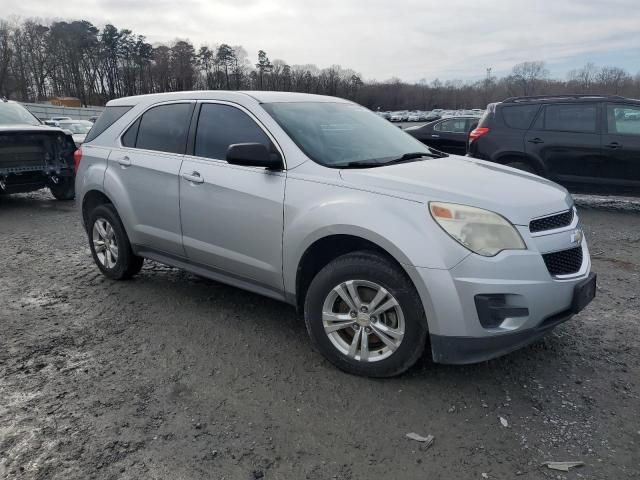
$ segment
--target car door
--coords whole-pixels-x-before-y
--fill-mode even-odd
[[[433,131],[431,135],[431,141],[430,145],[437,149],[451,154],[464,155],[466,152],[467,129],[468,123],[466,118],[449,118],[436,123],[433,127]]]
[[[191,141],[192,155],[186,157],[182,164],[180,183],[180,212],[183,242],[188,258],[196,263],[280,293],[283,289],[282,260],[283,208],[286,176],[284,171],[275,171],[262,168],[231,165],[225,161],[227,147],[232,144],[251,142],[262,143],[276,153],[274,142],[266,131],[249,112],[236,105],[221,103],[200,103],[197,115],[197,125]]]
[[[605,126],[605,131],[602,136],[603,161],[602,178],[612,185],[624,185],[640,187],[640,105],[608,103],[604,106]]]
[[[525,149],[528,155],[538,159],[545,165],[549,177],[564,183],[586,183],[591,182],[599,176],[601,167],[601,137],[598,120],[599,114],[598,103],[594,102],[589,103],[553,104],[545,105],[531,128],[526,133],[524,137]]]
[[[179,208],[179,172],[185,149],[191,116],[195,102],[181,102],[164,104],[152,107],[142,114],[125,132],[120,139],[123,148],[113,150],[109,157],[108,175],[105,176],[105,187],[107,191],[117,192],[116,205],[128,228],[128,233],[133,244],[174,255],[184,256],[181,234]]]

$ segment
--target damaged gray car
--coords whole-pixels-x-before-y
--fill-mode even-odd
[[[21,104],[4,99],[0,100],[0,194],[23,193],[48,188],[57,200],[72,200],[75,196],[75,187],[74,152],[76,148],[72,137],[60,129],[44,125]]]

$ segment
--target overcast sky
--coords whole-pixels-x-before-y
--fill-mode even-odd
[[[640,0],[298,0],[1,0],[0,17],[38,17],[46,19],[86,19],[99,26],[109,23],[145,35],[150,42],[170,42],[177,38],[188,39],[196,45],[225,43],[244,46],[254,64],[259,49],[265,50],[271,60],[282,59],[291,64],[313,63],[322,68],[334,64],[352,68],[368,79],[385,80],[395,76],[407,81],[481,78],[489,66],[498,75],[505,73],[516,63],[529,60],[544,60],[553,76],[564,78],[567,71],[590,61],[602,66],[622,66],[634,74],[640,71]]]

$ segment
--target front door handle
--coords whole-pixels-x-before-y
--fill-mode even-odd
[[[127,166],[131,166],[131,161],[129,157],[127,156],[126,156],[119,158],[117,161],[119,164],[126,167]]]
[[[432,136],[431,134],[432,138],[439,138],[441,137],[437,134],[432,134]]]
[[[537,138],[535,138],[528,140],[529,143],[538,144],[544,143],[545,142],[541,139],[536,137]]]
[[[617,149],[622,148],[622,145],[620,143],[616,142],[612,142],[608,144],[607,143],[606,147],[612,149]]]
[[[192,183],[197,184],[202,184],[204,181],[199,172],[195,171],[194,171],[190,174],[186,174],[186,173],[182,174],[182,178]]]

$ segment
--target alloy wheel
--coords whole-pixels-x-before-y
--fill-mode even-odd
[[[326,297],[322,310],[322,319],[324,330],[332,344],[343,354],[352,359],[363,362],[375,362],[390,357],[399,347],[405,334],[405,322],[403,313],[399,303],[393,295],[382,286],[374,282],[362,280],[350,280],[341,283],[333,288]]]
[[[99,216],[94,222],[92,232],[92,240],[96,256],[99,262],[106,268],[111,269],[116,265],[119,251],[114,229],[113,228],[109,221]]]

